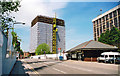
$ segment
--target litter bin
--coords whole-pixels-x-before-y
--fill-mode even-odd
[[[63,60],[63,56],[59,56],[59,60]]]

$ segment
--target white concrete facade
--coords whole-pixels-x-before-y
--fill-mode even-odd
[[[45,43],[49,45],[50,47],[51,53],[52,51],[52,24],[45,23],[41,22],[37,22],[34,26],[31,27],[31,38],[30,42],[31,40],[30,45],[30,52],[35,52],[35,50],[37,47],[39,45],[43,43]],[[61,50],[65,50],[65,26],[61,26],[57,25],[58,27],[58,37],[57,35],[58,48],[61,48]]]

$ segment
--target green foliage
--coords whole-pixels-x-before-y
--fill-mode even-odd
[[[14,47],[15,50],[21,52],[22,55],[23,53],[21,51],[20,47],[20,43],[21,39],[19,39],[16,32],[12,31],[11,33],[13,38],[12,43]]]
[[[17,33],[13,31],[11,33],[13,37],[12,44],[14,45],[17,41]]]
[[[117,28],[113,27],[110,31],[108,29],[104,34],[103,32],[98,40],[99,41],[103,43],[112,45],[116,46],[120,48],[120,32]]]
[[[30,54],[27,56],[30,57],[32,55]]]
[[[51,54],[49,45],[45,44],[47,43],[42,43],[44,44],[40,44],[37,48],[35,52],[37,56],[38,55],[44,54],[45,51],[45,54]]]
[[[20,10],[17,9],[20,7],[20,1],[16,1],[12,2],[14,1],[8,1],[10,2],[4,1],[5,2],[1,1],[0,2],[0,13],[2,14],[0,19],[2,28],[5,33],[6,31],[5,30],[9,29],[13,29],[10,25],[10,23],[16,22],[14,20],[15,17],[10,16],[11,11],[12,12],[16,12]]]
[[[24,54],[22,50],[21,48],[19,52],[21,55],[25,55]]]
[[[2,27],[3,31],[5,34],[6,35],[8,35],[8,29],[15,29],[9,24],[12,24],[12,26],[15,22],[15,17],[13,17],[10,15],[12,12],[16,12],[20,10],[17,9],[20,7],[20,1],[16,0],[18,1],[14,1],[10,0],[12,1],[0,1],[0,15],[1,13],[0,17],[1,25],[0,26]],[[11,33],[13,37],[12,43],[16,51],[17,51],[21,54],[23,55],[23,52],[21,48],[20,50],[20,43],[21,39],[19,39],[16,32],[12,31]]]

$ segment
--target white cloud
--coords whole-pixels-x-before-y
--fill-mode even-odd
[[[20,22],[25,22],[26,24],[26,25],[30,26],[31,25],[31,21],[38,15],[43,15],[53,17],[55,13],[55,9],[56,10],[63,8],[68,4],[64,2],[65,3],[61,2],[52,2],[51,0],[47,0],[47,2],[44,2],[44,0],[22,0],[21,3],[21,7],[20,7],[18,12],[16,13],[11,14],[16,17],[16,20]],[[58,17],[60,16],[58,15],[57,15]]]

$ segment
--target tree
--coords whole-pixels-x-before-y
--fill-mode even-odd
[[[112,45],[117,46],[120,50],[120,31],[115,27],[113,27],[110,31],[108,30],[104,33],[102,33],[98,40],[99,41],[103,43]]]
[[[22,50],[21,48],[19,52],[21,55],[25,55],[24,54]]]
[[[18,0],[13,2],[12,0],[8,2],[6,1],[0,1],[0,11],[1,15],[0,16],[1,26],[3,30],[3,33],[4,31],[7,35],[6,30],[10,29],[14,29],[10,26],[10,24],[15,22],[14,18],[15,20],[15,17],[10,16],[11,12],[15,12],[20,11],[18,9],[20,6],[20,1],[18,1]]]
[[[14,17],[10,15],[12,12],[16,12],[20,10],[18,9],[20,6],[20,1],[18,0],[14,1],[10,0],[11,1],[0,1],[0,19],[1,25],[0,25],[2,28],[2,29],[6,36],[8,35],[8,29],[15,29],[10,25],[12,24],[13,25],[16,21],[15,22],[15,17]],[[13,37],[12,43],[14,48],[15,48],[15,50],[19,52],[19,53],[23,55],[23,52],[21,48],[20,50],[20,43],[21,39],[19,39],[16,32],[12,31],[11,33]]]
[[[35,53],[36,55],[40,55],[45,53],[46,54],[50,54],[51,52],[50,53],[50,49],[49,45],[45,44],[47,43],[43,43],[41,44],[36,48]]]

